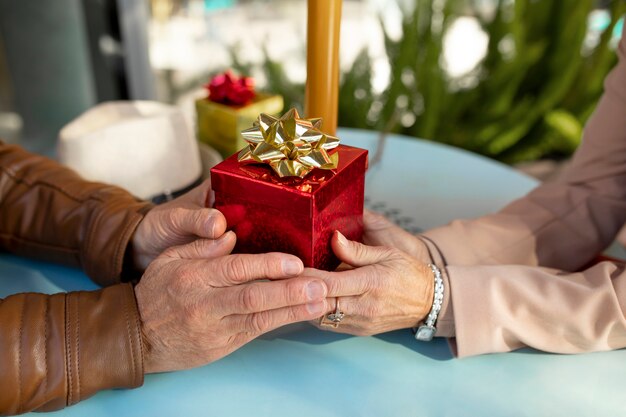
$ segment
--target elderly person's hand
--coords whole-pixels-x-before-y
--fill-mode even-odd
[[[394,224],[381,214],[367,210],[365,210],[363,218],[364,228],[363,242],[367,245],[372,246],[384,246],[398,249],[425,263],[430,262],[430,257],[427,249],[422,240]]]
[[[177,199],[153,208],[148,212],[137,228],[131,241],[135,266],[137,269],[144,270],[152,260],[167,248],[188,243],[200,238],[209,239],[218,239],[226,230],[227,225],[225,218],[219,211],[206,206],[211,204],[212,193],[210,180],[206,180],[200,185]]]
[[[151,263],[135,289],[146,347],[145,368],[147,373],[186,369],[210,363],[232,352],[261,334],[286,324],[310,320],[321,315],[328,309],[326,300],[327,288],[321,279],[298,277],[303,271],[302,262],[295,256],[278,253],[254,255],[227,255],[234,247],[236,238],[233,232],[228,232],[218,239],[200,239],[182,246],[170,248]]]
[[[434,283],[433,274],[427,264],[429,257],[427,250],[421,240],[394,225],[380,215],[366,212],[364,218],[365,229],[364,244],[348,240],[337,231],[333,237],[331,244],[335,253],[341,261],[353,268],[335,272],[329,272],[312,269],[306,269],[302,277],[323,279],[328,287],[329,307],[328,312],[338,309],[344,313],[345,317],[337,328],[321,326],[322,329],[358,335],[371,335],[398,329],[414,327],[429,313],[433,301]]]

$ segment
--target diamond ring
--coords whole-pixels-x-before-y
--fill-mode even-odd
[[[343,312],[339,311],[336,310],[335,312],[331,313],[326,316],[326,319],[332,322],[333,323],[339,324],[343,319],[345,316],[345,314]]]
[[[345,316],[344,312],[339,310],[338,303],[338,298],[337,296],[335,306],[335,310],[332,312],[325,315],[321,317],[320,321],[320,325],[330,327],[337,328],[342,320],[343,320]]]

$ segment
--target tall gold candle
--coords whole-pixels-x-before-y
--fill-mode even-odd
[[[342,0],[308,0],[307,53],[307,76],[305,100],[305,114],[307,118],[323,117],[323,131],[333,135],[336,133],[337,124],[339,77],[339,44]]]

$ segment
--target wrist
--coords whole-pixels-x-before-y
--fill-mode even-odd
[[[444,298],[445,288],[441,271],[435,264],[429,264],[428,267],[430,268],[433,278],[432,305],[430,310],[424,321],[419,326],[415,334],[415,339],[422,341],[430,341],[434,337],[437,330],[436,326],[438,317],[442,307]]]
[[[445,289],[442,307],[437,319],[437,336],[446,337],[455,337],[455,327],[453,311],[452,295],[452,286],[448,273],[446,260],[442,252],[432,239],[424,235],[418,235],[418,237],[424,244],[428,252],[429,261],[425,262],[435,264],[440,269]]]
[[[147,239],[145,236],[146,218],[148,211],[153,206],[149,206],[147,210],[143,214],[145,215],[138,225],[129,241],[126,251],[124,261],[124,269],[128,272],[141,272],[145,270],[154,257],[149,253],[145,246]]]

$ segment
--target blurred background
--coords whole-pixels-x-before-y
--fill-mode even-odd
[[[619,0],[344,0],[341,36],[341,80],[339,110],[339,126],[398,133],[450,144],[520,167],[539,177],[548,175],[577,148],[585,122],[602,92],[602,80],[616,61],[615,50],[621,34],[626,2]],[[206,96],[203,86],[212,75],[230,68],[255,78],[258,89],[284,95],[286,107],[302,107],[306,74],[306,0],[0,0],[0,137],[37,152],[52,155],[59,128],[98,102],[119,99],[154,99],[178,105],[191,115],[195,98]]]

